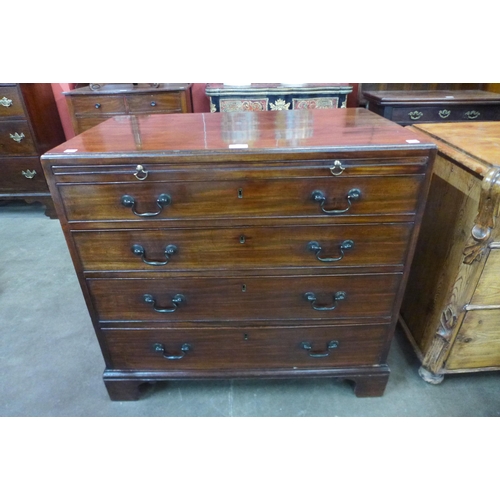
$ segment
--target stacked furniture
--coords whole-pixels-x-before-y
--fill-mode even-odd
[[[40,162],[40,155],[57,145],[64,142],[65,138],[51,86],[50,84],[39,84],[1,83],[0,88],[0,171],[2,178],[0,185],[0,202],[7,202],[15,200],[22,200],[28,203],[39,202],[46,207],[46,216],[56,217],[53,204]]]
[[[232,85],[217,83],[209,83],[206,87],[206,94],[210,100],[210,112],[259,111],[275,111],[297,109],[329,109],[346,107],[348,94],[352,92],[352,86],[336,83],[296,84],[257,83],[245,85]]]
[[[432,140],[438,145],[439,151],[435,162],[428,201],[406,292],[401,311],[402,324],[422,363],[420,374],[426,381],[436,384],[441,382],[446,374],[500,369],[500,230],[498,221],[500,201],[500,122],[476,122],[472,123],[447,123],[414,125],[411,129],[422,133],[423,140]]]
[[[118,117],[122,115],[140,116],[149,114],[182,113],[192,112],[191,84],[185,83],[178,84],[170,83],[162,83],[158,84],[105,84],[99,85],[93,84],[75,89],[64,93],[66,97],[75,133],[78,134],[112,117]]]
[[[103,378],[112,400],[138,399],[142,384],[161,380],[254,377],[338,377],[354,381],[357,396],[381,396],[389,377],[387,359],[426,198],[429,176],[436,150],[434,143],[419,139],[415,134],[366,110],[365,109],[294,110],[284,113],[231,113],[130,116],[103,122],[44,155],[44,168],[106,364]],[[246,119],[252,126],[239,127]]]

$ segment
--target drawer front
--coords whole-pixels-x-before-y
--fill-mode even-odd
[[[324,179],[299,179],[253,180],[210,182],[174,182],[140,183],[66,184],[58,186],[65,205],[68,221],[160,220],[195,219],[289,216],[293,217],[322,216],[333,219],[345,216],[374,215],[414,214],[422,176],[380,177],[360,177],[353,178]],[[157,214],[152,217],[144,214]]]
[[[0,86],[0,119],[4,118],[19,117],[24,117],[25,115],[21,97],[18,90],[17,86]]]
[[[406,246],[412,230],[413,224],[366,224],[362,225],[315,225],[284,227],[236,227],[232,228],[136,230],[122,231],[73,231],[72,235],[76,244],[85,271],[144,270],[186,271],[238,269],[293,268],[317,268],[384,265],[401,266],[406,255]]]
[[[394,297],[400,281],[400,274],[376,274],[372,275],[304,276],[262,278],[256,277],[222,278],[114,279],[87,279],[100,321],[205,321],[278,320],[284,318],[288,320],[329,320],[341,318],[386,318],[390,316]]]
[[[75,128],[75,133],[79,134],[101,123],[114,116],[114,115],[104,115],[97,115],[99,116],[91,115],[87,116],[79,115],[74,118]]]
[[[498,306],[500,309],[500,249],[492,249],[489,254],[488,258],[471,301],[471,304],[478,306]]]
[[[453,345],[448,359],[446,365],[446,369],[463,369],[496,367],[500,367],[500,309],[482,310],[468,311]]]
[[[74,96],[70,97],[75,114],[91,114],[95,115],[102,114],[125,114],[126,110],[125,101],[123,96],[108,96],[95,94],[97,95],[83,96]]]
[[[180,92],[170,92],[168,93],[138,94],[127,95],[126,99],[130,113],[165,113],[182,112],[182,106]]]
[[[48,189],[40,162],[37,157],[27,158],[19,158],[11,157],[5,158],[0,157],[0,174],[2,181],[0,184],[0,193],[47,193]]]
[[[380,363],[380,356],[387,333],[387,325],[366,325],[288,328],[283,327],[202,329],[198,328],[143,330],[104,330],[113,368],[124,370],[159,370],[214,369],[309,368],[372,365]]]
[[[392,112],[392,120],[403,123],[428,122],[467,121],[475,121],[496,120],[500,119],[500,105],[449,105],[443,104],[441,105],[424,107],[416,106],[410,107],[394,108]]]
[[[0,155],[24,155],[37,154],[36,148],[31,133],[28,122],[23,120],[7,120],[3,121],[0,121]]]

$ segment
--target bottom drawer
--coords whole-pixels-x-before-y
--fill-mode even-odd
[[[388,325],[344,325],[340,326],[305,327],[219,328],[153,329],[103,330],[110,353],[111,364],[109,368],[125,370],[156,370],[223,369],[310,368],[374,365],[381,363],[381,355],[388,331]]]
[[[5,193],[11,194],[20,193],[48,193],[49,191],[41,165],[38,157],[0,157],[0,177],[2,180],[0,183],[0,194]]]

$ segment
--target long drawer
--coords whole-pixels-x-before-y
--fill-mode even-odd
[[[122,230],[84,231],[71,231],[85,271],[126,271],[137,270],[196,271],[212,269],[260,269],[273,267],[290,268],[311,267],[315,268],[386,265],[402,266],[406,253],[407,242],[414,224],[388,224],[326,225],[304,225],[289,227],[244,227],[197,229]]]
[[[285,368],[310,369],[326,367],[372,365],[379,364],[387,331],[387,325],[350,325],[352,326],[294,327],[231,328],[203,329],[198,328],[170,329],[166,328],[145,330],[104,330],[113,368],[125,370],[139,370],[240,369]]]
[[[34,141],[27,121],[23,120],[2,120],[0,123],[0,155],[28,155],[37,153]]]
[[[316,179],[302,179],[242,180],[211,182],[165,182],[143,183],[60,184],[58,187],[62,197],[68,221],[98,221],[198,219],[252,217],[256,216],[281,217],[323,216],[332,218],[345,216],[393,214],[411,214],[415,213],[422,176],[366,177],[360,176],[356,178]]]
[[[200,277],[187,278],[149,279],[87,279],[99,320],[103,322],[114,321],[229,321],[255,320],[259,321],[274,320],[332,320],[340,318],[390,318],[394,297],[400,282],[400,273],[389,274],[319,276],[237,277],[204,278]]]
[[[0,175],[3,180],[7,179],[9,182],[0,182],[0,193],[47,193],[48,189],[43,170],[38,157],[0,157]]]
[[[16,85],[12,86],[0,86],[0,118],[24,117],[25,113],[20,95]]]

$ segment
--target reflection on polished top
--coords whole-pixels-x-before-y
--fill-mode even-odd
[[[88,130],[50,151],[44,156],[65,155],[112,154],[121,153],[130,155],[161,151],[166,155],[177,155],[185,152],[202,154],[207,151],[248,152],[296,151],[333,150],[356,148],[391,148],[400,149],[420,147],[426,148],[433,145],[432,141],[427,142],[413,132],[362,108],[349,108],[326,110],[298,110],[273,112],[205,113],[136,116],[116,116]]]
[[[496,121],[489,122],[476,122],[472,123],[468,122],[446,123],[424,124],[414,125],[414,128],[422,131],[445,144],[451,146],[477,160],[483,163],[486,168],[496,165],[500,166],[500,122]],[[478,173],[482,174],[481,170],[473,169]]]

